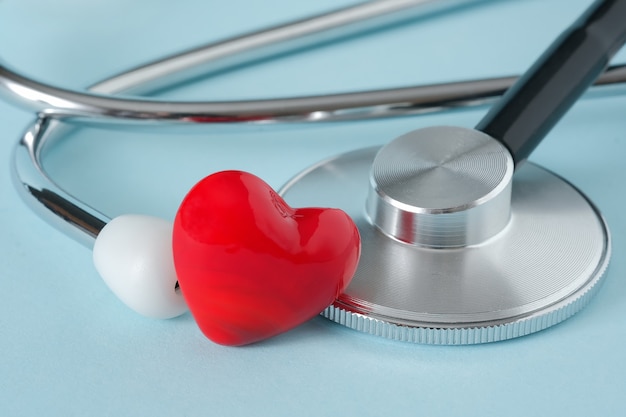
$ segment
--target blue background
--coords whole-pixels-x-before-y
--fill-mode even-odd
[[[282,336],[244,348],[219,347],[204,338],[189,315],[164,322],[139,317],[122,305],[99,279],[91,263],[91,252],[45,224],[22,203],[11,185],[9,161],[14,144],[34,115],[0,101],[0,231],[0,416],[82,415],[218,416],[425,415],[433,416],[626,415],[626,360],[623,352],[626,339],[626,219],[623,215],[626,143],[626,94],[580,100],[530,158],[567,178],[586,193],[604,213],[614,236],[614,255],[604,287],[588,308],[560,325],[531,336],[500,343],[462,347],[437,347],[395,342],[360,333],[317,318]],[[339,152],[385,142],[415,127],[443,124],[473,126],[485,111],[478,110],[357,123],[309,125],[125,129],[92,125],[80,127],[46,157],[46,166],[62,186],[111,215],[133,212],[173,218],[178,203],[196,180],[220,169],[246,169],[278,187],[304,167]],[[167,97],[221,100],[321,93],[447,81],[521,73],[566,25],[592,2],[585,0],[492,0],[455,13],[449,13],[240,70],[168,92]],[[62,87],[80,89],[106,77],[162,55],[353,2],[330,0],[307,2],[280,0],[181,1],[147,0],[0,0],[0,58],[30,76]],[[615,61],[626,62],[624,51]]]

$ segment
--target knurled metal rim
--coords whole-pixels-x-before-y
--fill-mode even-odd
[[[421,344],[444,345],[463,345],[487,343],[507,340],[531,334],[551,327],[571,317],[588,305],[603,283],[611,253],[610,235],[609,236],[606,255],[604,260],[591,280],[576,296],[534,313],[499,325],[492,325],[482,326],[478,323],[473,327],[429,327],[427,323],[423,326],[405,326],[391,323],[382,318],[369,317],[342,307],[340,302],[335,302],[320,314],[325,318],[352,329],[369,334],[394,340]]]

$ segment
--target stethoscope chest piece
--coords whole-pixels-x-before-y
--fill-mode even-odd
[[[564,320],[583,308],[599,286],[610,257],[610,238],[605,222],[589,200],[570,184],[554,174],[534,164],[526,163],[514,171],[513,160],[503,145],[483,133],[468,129],[445,127],[418,130],[398,138],[381,149],[371,148],[350,152],[320,163],[299,174],[280,191],[287,202],[295,206],[328,206],[344,209],[355,221],[362,236],[362,254],[358,270],[347,290],[322,315],[357,330],[394,339],[430,344],[469,344],[504,340],[539,331]]]

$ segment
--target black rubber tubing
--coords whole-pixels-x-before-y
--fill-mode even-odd
[[[510,151],[516,166],[525,161],[540,142],[576,101],[604,70],[613,56],[626,41],[626,0],[602,0],[596,2],[549,47],[533,65],[504,95],[490,110],[486,116],[477,124],[476,129],[481,131],[502,142]]]

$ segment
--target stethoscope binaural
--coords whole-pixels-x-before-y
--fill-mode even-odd
[[[339,207],[349,214],[358,226],[362,238],[361,261],[349,287],[322,314],[351,328],[395,339],[438,344],[464,344],[503,340],[535,332],[560,322],[583,308],[597,291],[610,257],[610,239],[606,224],[594,206],[569,183],[539,166],[524,162],[541,139],[603,70],[611,57],[626,40],[625,0],[597,1],[496,104],[474,130],[451,127],[428,128],[406,134],[380,149],[357,150],[320,163],[295,177],[279,191],[290,205]],[[496,96],[515,80],[509,78],[426,87],[293,99],[230,103],[163,103],[70,92],[37,83],[0,66],[0,84],[9,96],[38,111],[41,118],[26,134],[15,151],[16,184],[27,202],[43,217],[89,246],[110,219],[58,188],[41,167],[41,151],[56,128],[55,118],[95,116],[103,120],[166,120],[210,123],[345,119],[381,116],[472,103]],[[360,24],[364,19],[393,16],[427,0],[374,2],[202,48],[109,79],[91,88],[97,94],[113,94],[148,85],[167,75],[183,72],[228,55],[325,30]],[[611,67],[599,80],[605,84],[625,81],[625,67]],[[171,298],[180,301],[182,295],[171,285]],[[313,191],[324,188],[325,196]]]

